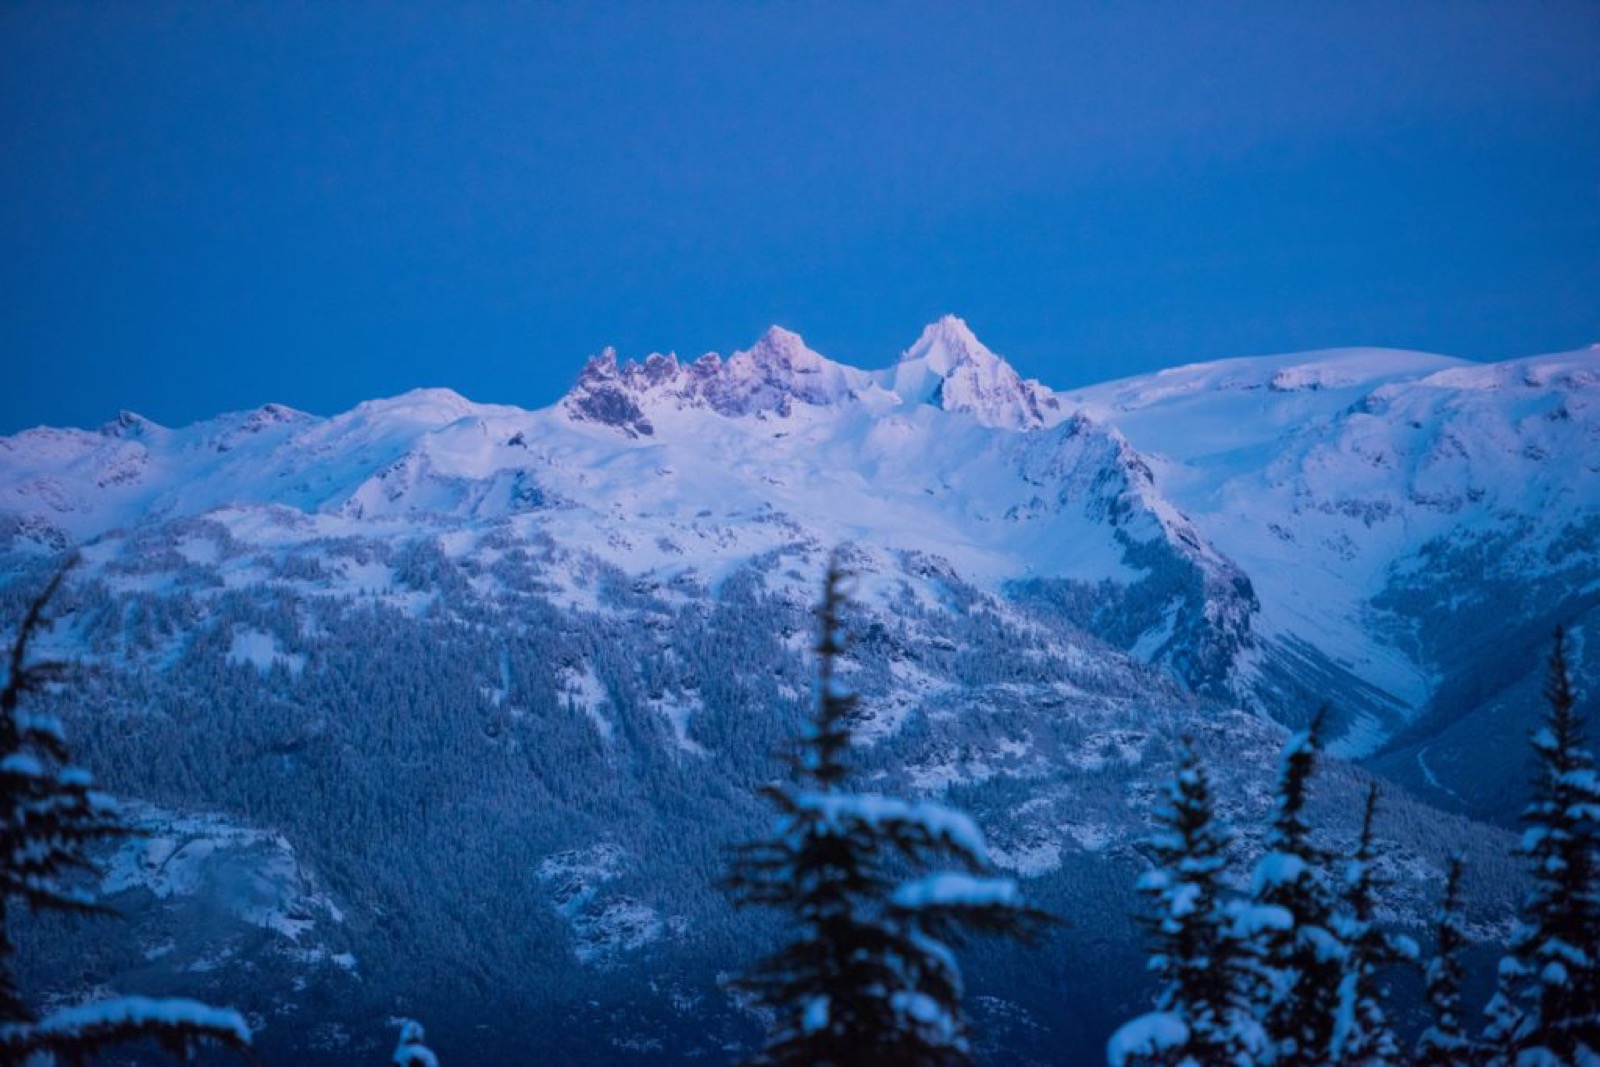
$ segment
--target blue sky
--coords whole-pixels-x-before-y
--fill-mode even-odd
[[[171,425],[274,400],[323,414],[420,385],[449,385],[475,399],[540,407],[560,396],[592,351],[732,351],[779,322],[828,355],[866,366],[890,362],[927,320],[953,310],[1025,374],[1064,387],[1229,355],[1372,343],[1493,359],[1600,342],[1600,4],[1563,4],[376,4],[7,4],[0,11],[0,343],[10,378],[0,396],[0,433],[39,423],[97,425],[126,407]]]

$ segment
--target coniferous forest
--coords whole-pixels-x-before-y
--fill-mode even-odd
[[[1450,858],[1426,944],[1395,930],[1387,894],[1393,847],[1376,830],[1385,794],[1369,781],[1353,839],[1330,845],[1310,815],[1322,764],[1320,711],[1283,745],[1256,856],[1242,865],[1235,829],[1218,812],[1210,769],[1186,736],[1153,813],[1137,883],[1148,965],[1148,1006],[1105,1037],[1107,1062],[1122,1065],[1394,1065],[1530,1067],[1600,1063],[1600,780],[1585,731],[1563,630],[1556,629],[1547,662],[1543,721],[1531,739],[1532,782],[1517,856],[1526,867],[1528,889],[1494,968],[1492,993],[1480,1004],[1469,998],[1462,885],[1474,874],[1461,855]],[[737,961],[724,982],[765,1034],[730,1055],[751,1064],[967,1064],[984,1060],[968,1010],[961,958],[973,940],[1008,939],[1045,953],[1051,929],[1081,921],[1068,902],[1055,913],[1031,901],[1020,882],[998,870],[979,823],[952,805],[874,792],[852,737],[860,711],[840,668],[851,655],[848,557],[834,554],[816,617],[814,705],[783,745],[782,774],[759,791],[767,812],[764,828],[728,850],[719,886],[731,908],[770,913],[776,937],[770,952]],[[84,684],[82,668],[36,655],[37,637],[51,625],[63,570],[31,599],[14,629],[0,705],[0,905],[9,924],[19,911],[93,914],[106,909],[85,889],[98,844],[133,833],[118,804],[76,763],[60,717],[37,707],[43,697],[71,700]],[[238,1012],[189,999],[128,995],[41,1011],[19,980],[18,947],[7,935],[0,942],[0,1047],[9,1062],[73,1064],[146,1048],[185,1058],[210,1047],[252,1058],[250,1025]],[[421,1022],[401,1017],[392,1062],[403,1067],[437,1065]]]

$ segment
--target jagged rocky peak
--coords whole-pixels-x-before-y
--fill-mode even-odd
[[[590,359],[562,405],[570,418],[613,426],[632,436],[649,436],[655,430],[646,412],[659,409],[709,408],[724,417],[788,417],[795,402],[820,407],[852,399],[871,383],[870,376],[833,361],[808,348],[799,334],[773,325],[755,344],[725,360],[711,352],[686,365],[673,356],[654,354],[642,361],[620,362],[611,348]]]
[[[619,386],[631,392],[640,394],[672,385],[677,382],[685,369],[674,354],[651,353],[642,361],[633,360],[621,361],[613,347],[607,346],[597,355],[590,357],[574,385],[574,393],[610,384]],[[705,357],[714,360],[715,355]]]
[[[241,422],[240,429],[245,432],[258,433],[275,427],[306,423],[314,421],[313,416],[288,406],[276,403],[268,403],[247,414]]]
[[[964,321],[955,315],[946,315],[926,327],[890,373],[890,387],[905,403],[931,403],[945,410],[971,413],[981,424],[1006,429],[1033,429],[1046,425],[1059,403],[1050,391],[1036,381],[1024,381],[1006,361],[983,345]]]
[[[614,426],[630,436],[647,436],[656,432],[650,413],[706,407],[725,417],[788,418],[798,405],[826,407],[854,401],[870,393],[889,390],[904,404],[931,404],[947,411],[969,414],[984,426],[1016,430],[1036,429],[1059,421],[1060,402],[1050,390],[1035,381],[1025,381],[1006,361],[982,344],[963,320],[950,314],[929,325],[893,368],[873,374],[834,361],[809,348],[800,334],[774,325],[750,347],[725,359],[712,352],[687,365],[672,356],[652,355],[641,362],[621,362],[612,348],[590,359],[562,406],[571,419]]]
[[[154,429],[159,429],[158,425],[143,416],[128,410],[120,410],[116,418],[99,427],[98,434],[107,437],[120,439],[141,438]]]
[[[643,366],[633,361],[620,365],[614,348],[608,346],[599,354],[589,359],[573,388],[562,401],[563,410],[575,421],[596,423],[613,427],[634,438],[653,435],[655,429],[639,405],[639,395],[647,389],[649,377],[668,379],[676,376],[679,367],[675,358],[653,355]]]
[[[1003,364],[1004,360],[981,343],[965,321],[958,316],[947,314],[925,327],[916,342],[902,354],[901,364],[921,360],[937,373],[947,375],[957,367],[967,363],[984,365]]]

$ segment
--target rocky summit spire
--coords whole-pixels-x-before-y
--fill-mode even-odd
[[[943,376],[964,363],[985,364],[1004,361],[982,344],[964,320],[948,313],[925,327],[916,342],[901,355],[901,363],[921,361]]]
[[[563,399],[561,403],[568,416],[576,421],[596,423],[614,427],[630,438],[653,435],[655,429],[638,403],[644,371],[639,365],[631,362],[625,367],[619,366],[615,349],[608,346],[599,354],[589,359],[573,388]]]
[[[1046,424],[1046,411],[1058,405],[1050,391],[1035,381],[1024,381],[1006,361],[983,345],[962,318],[947,314],[925,328],[892,371],[891,388],[907,403],[930,403],[947,411],[968,412],[984,425],[1010,429],[1033,429]]]

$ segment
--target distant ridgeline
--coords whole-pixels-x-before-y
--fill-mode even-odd
[[[0,441],[0,619],[18,620],[69,549],[79,553],[36,651],[80,666],[70,685],[32,694],[34,710],[61,718],[73,753],[146,836],[108,845],[98,891],[124,918],[43,915],[14,923],[19,988],[66,1004],[93,990],[193,998],[240,1008],[268,1062],[380,1062],[395,1046],[389,1017],[420,1018],[445,1062],[663,1062],[757,1049],[767,1019],[728,981],[793,934],[779,913],[732,909],[719,888],[732,849],[772,830],[759,787],[789,779],[785,758],[814,710],[813,600],[832,546],[854,576],[841,678],[858,697],[850,755],[861,792],[945,803],[974,817],[995,868],[1035,905],[1069,920],[1035,949],[982,940],[962,955],[972,1048],[979,1059],[1082,1063],[1104,1058],[1106,1037],[1150,1005],[1137,884],[1157,858],[1147,842],[1185,751],[1208,771],[1214,817],[1233,826],[1230,895],[1270,843],[1280,750],[1327,703],[1307,818],[1314,848],[1342,854],[1361,839],[1362,802],[1374,772],[1388,781],[1372,835],[1385,846],[1380,919],[1426,946],[1451,855],[1465,856],[1460,905],[1468,1003],[1476,1006],[1528,887],[1508,829],[1527,802],[1526,737],[1539,720],[1550,631],[1565,623],[1572,676],[1600,678],[1600,642],[1589,641],[1600,589],[1600,352],[1479,365],[1436,356],[1366,350],[1224,361],[1062,394],[1023,379],[955,319],[943,319],[886,371],[846,368],[778,329],[731,358],[592,360],[562,403],[533,413],[424,390],[322,419],[275,406],[171,430],[128,415],[97,431],[37,429]]]

